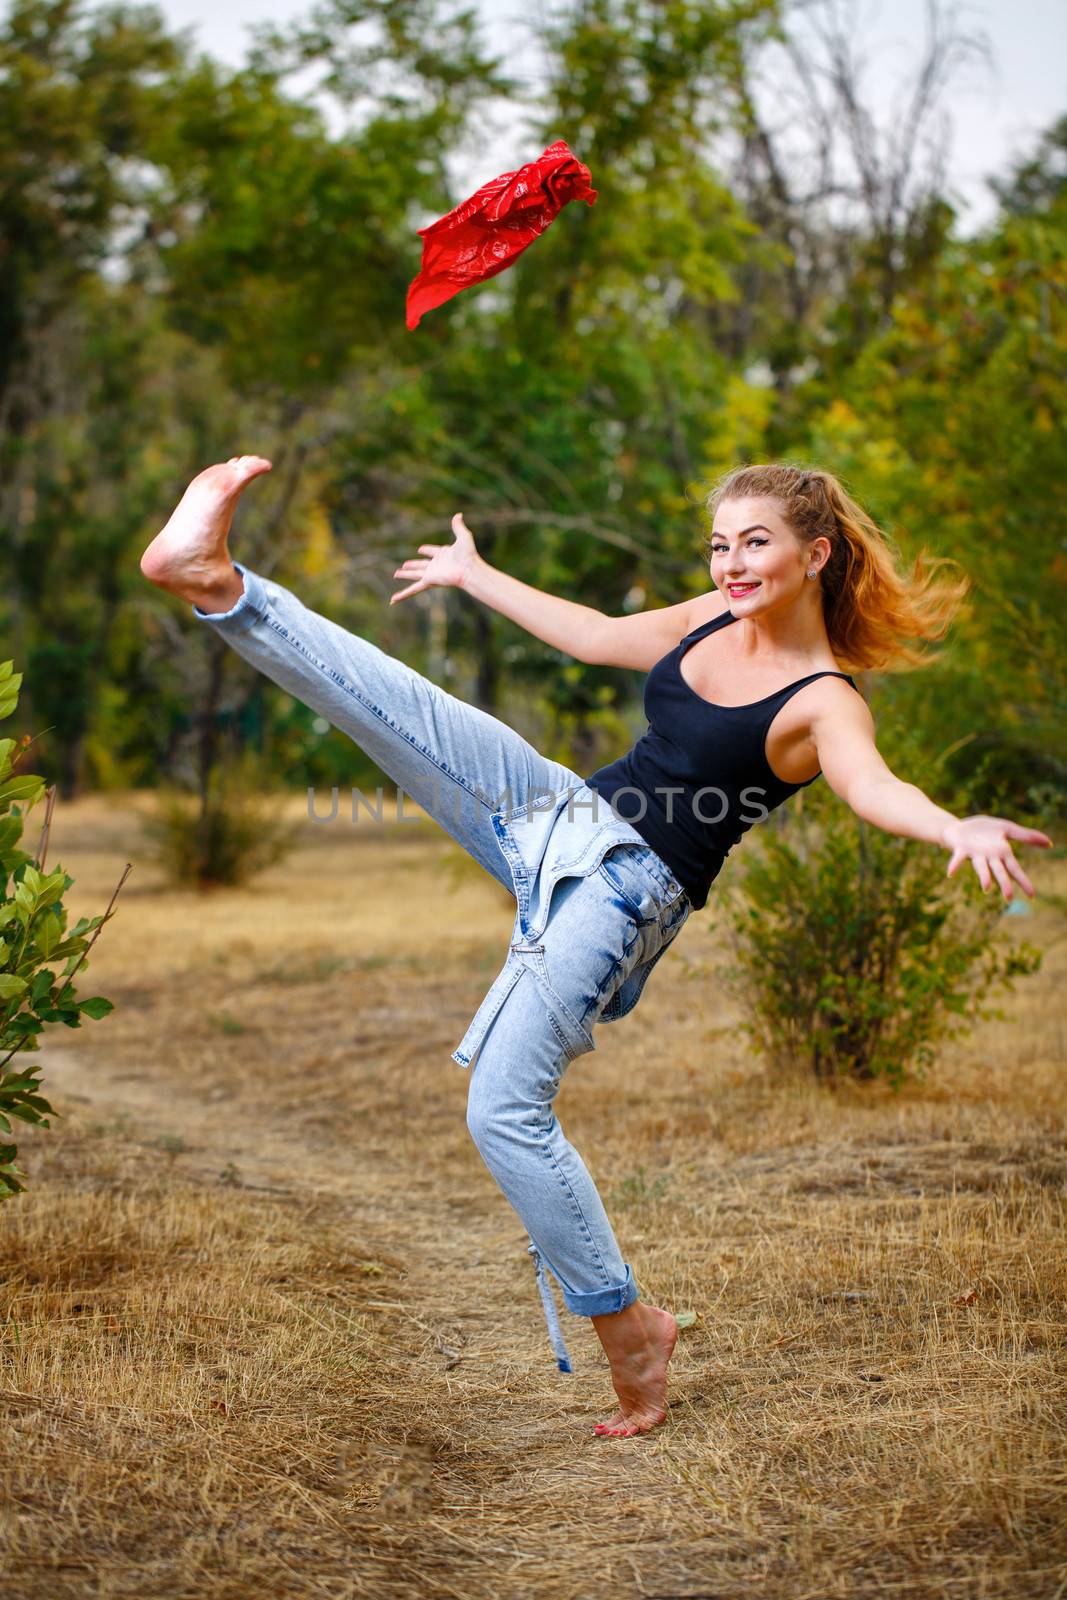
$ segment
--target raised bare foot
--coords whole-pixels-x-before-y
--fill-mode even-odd
[[[244,487],[255,477],[271,470],[271,462],[258,456],[240,456],[206,469],[193,479],[164,528],[147,547],[139,565],[144,576],[158,586],[206,609],[230,609],[244,588],[240,576],[234,569],[226,543],[237,500]],[[228,598],[229,605],[219,604]]]
[[[666,1373],[678,1336],[677,1322],[671,1313],[654,1307],[638,1305],[631,1309],[640,1311],[640,1323],[636,1331],[639,1338],[628,1340],[629,1348],[610,1348],[600,1325],[604,1319],[596,1318],[597,1330],[609,1356],[613,1386],[620,1402],[620,1408],[612,1417],[594,1427],[594,1434],[601,1437],[627,1437],[648,1432],[666,1418]]]

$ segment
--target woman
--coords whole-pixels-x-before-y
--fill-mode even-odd
[[[628,754],[586,779],[541,755],[505,724],[455,698],[370,644],[304,607],[288,590],[231,560],[226,541],[237,497],[271,463],[246,455],[201,472],[141,561],[144,576],[183,599],[253,665],[355,739],[384,772],[516,896],[517,914],[507,960],[452,1058],[471,1070],[467,1123],[483,1158],[527,1228],[551,1338],[560,1370],[571,1371],[544,1265],[550,1266],[570,1311],[590,1317],[607,1355],[620,1408],[594,1431],[616,1438],[647,1432],[666,1416],[666,1372],[678,1333],[672,1314],[642,1302],[589,1173],[552,1113],[567,1062],[596,1047],[591,1030],[632,1010],[652,969],[694,908],[700,909],[731,845],[789,795],[821,775],[856,814],[881,829],[946,848],[949,874],[970,860],[984,889],[1034,894],[1009,841],[1048,847],[1046,835],[993,816],[956,818],[889,770],[876,748],[871,713],[842,665],[862,669],[923,660],[902,641],[943,637],[967,584],[934,576],[919,560],[910,579],[898,573],[884,537],[830,474],[774,465],[743,468],[724,478],[711,497],[710,591],[688,602],[621,618],[538,591],[483,562],[460,515],[451,546],[424,545],[394,575],[409,581],[392,602],[436,585],[460,587],[554,647],[589,663],[646,669],[649,730]]]

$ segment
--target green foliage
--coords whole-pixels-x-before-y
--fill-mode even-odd
[[[747,1006],[742,1027],[762,1053],[778,1066],[809,1070],[820,1078],[887,1079],[896,1090],[911,1076],[921,1077],[934,1061],[936,1043],[968,1032],[978,1021],[1003,1014],[983,1003],[989,994],[1038,969],[1041,954],[1027,943],[1004,947],[995,936],[1005,905],[998,892],[983,893],[974,875],[946,877],[947,856],[927,846],[883,833],[862,822],[832,797],[813,797],[801,812],[792,812],[787,830],[760,827],[734,887],[724,892],[725,919],[732,935],[728,984]]]
[[[19,847],[25,815],[44,795],[43,779],[32,775],[12,776],[19,740],[0,739],[0,1135],[0,1201],[25,1190],[16,1166],[17,1144],[11,1139],[12,1119],[48,1126],[54,1110],[40,1092],[39,1067],[11,1068],[7,1064],[17,1055],[38,1050],[38,1037],[50,1023],[78,1027],[83,1016],[98,1020],[113,1009],[111,1002],[100,996],[81,999],[71,983],[106,916],[80,920],[69,930],[62,898],[74,880],[60,868],[45,873],[37,860]],[[14,673],[12,660],[0,664],[0,718],[7,718],[16,708],[22,675]]]
[[[535,101],[480,49],[476,13],[435,0],[326,0],[296,24],[264,29],[241,71],[203,60],[150,9],[17,0],[0,26],[0,312],[0,620],[28,668],[44,773],[64,783],[154,783],[199,762],[201,808],[169,803],[169,854],[185,882],[235,880],[261,836],[210,788],[222,746],[258,748],[288,784],[364,782],[349,745],[177,622],[171,601],[146,592],[136,559],[189,477],[209,461],[254,448],[276,464],[237,516],[233,552],[389,650],[423,666],[423,613],[385,606],[390,572],[422,542],[448,539],[450,514],[463,508],[483,555],[523,581],[611,613],[672,603],[708,588],[693,505],[705,480],[742,460],[796,455],[838,471],[910,554],[922,545],[957,558],[975,580],[974,602],[934,670],[870,678],[882,727],[912,726],[984,809],[1043,824],[1067,796],[1067,657],[1061,640],[1067,578],[1057,491],[1067,456],[1067,236],[1061,119],[998,194],[1001,211],[978,239],[955,238],[951,206],[932,193],[902,224],[827,210],[759,121],[745,85],[755,43],[790,32],[775,0],[582,0],[535,9],[546,73]],[[511,269],[405,331],[403,295],[420,259],[416,228],[456,203],[452,163],[476,150],[479,175],[496,170],[485,107],[502,99],[528,126],[530,152],[563,133],[592,170],[598,205],[570,207]],[[561,759],[590,771],[641,731],[638,676],[573,662],[460,595],[450,595],[428,666],[447,658],[483,706],[533,705]],[[724,177],[725,135],[739,141],[742,160]]]
[[[140,152],[164,96],[162,85],[180,58],[180,46],[163,31],[159,14],[146,7],[135,12],[114,5],[91,13],[76,0],[16,0],[0,23],[0,223],[5,244],[0,256],[0,397],[12,384],[15,418],[34,398],[17,380],[19,364],[42,329],[60,314],[74,288],[106,257],[117,210],[134,199],[136,190],[127,160]]]
[[[159,814],[144,824],[145,834],[173,884],[203,888],[243,885],[255,874],[283,858],[296,841],[300,824],[284,822],[262,789],[262,776],[257,763],[247,757],[212,770],[205,794],[198,799],[178,791],[161,792]]]
[[[813,376],[802,401],[810,413],[805,453],[842,476],[894,533],[908,556],[923,546],[962,562],[974,591],[935,672],[886,677],[878,682],[878,700],[893,722],[920,727],[937,748],[962,739],[958,771],[987,756],[987,786],[975,796],[980,810],[1009,805],[1025,820],[1056,791],[1058,810],[1067,806],[1067,664],[1062,621],[1067,608],[1067,559],[1064,552],[1060,487],[1067,458],[1067,185],[1052,182],[1052,154],[1067,145],[1067,119],[1043,142],[1048,160],[1039,205],[1013,202],[1005,214],[973,241],[947,241],[931,273],[901,289],[886,325],[866,344],[847,371]],[[1019,179],[1025,196],[1036,183],[1034,163],[1026,164]],[[1028,796],[1027,765],[1042,788],[1036,798]]]

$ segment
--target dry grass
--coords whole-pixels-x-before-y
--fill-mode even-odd
[[[554,1373],[520,1225],[483,1167],[463,1125],[467,1075],[448,1058],[504,955],[512,911],[483,874],[449,872],[452,847],[430,827],[308,826],[300,851],[249,888],[199,896],[167,890],[137,844],[137,796],[60,807],[50,856],[74,875],[73,915],[101,910],[126,858],[136,865],[83,986],[117,1001],[107,1020],[48,1041],[46,1080],[62,1118],[22,1139],[30,1192],[0,1208],[2,1556],[11,1591],[25,1597],[437,1596],[662,1597],[1054,1596],[1067,1593],[1065,1299],[1064,941],[1052,910],[1004,926],[1049,947],[1045,968],[1007,1003],[1008,1017],[946,1053],[930,1083],[899,1095],[776,1081],[751,1062],[719,987],[708,915],[694,917],[631,1018],[597,1032],[599,1051],[576,1062],[560,1096],[561,1117],[598,1179],[647,1297],[698,1313],[673,1365],[671,1420],[645,1441],[597,1441],[589,1431],[612,1397],[592,1327],[564,1313],[577,1374]],[[1062,889],[1063,865],[1039,862],[1038,882]]]

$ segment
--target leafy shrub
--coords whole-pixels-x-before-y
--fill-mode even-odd
[[[71,982],[105,921],[113,914],[110,907],[103,916],[79,920],[69,932],[62,897],[74,880],[60,868],[46,874],[43,867],[54,789],[48,791],[48,807],[37,858],[19,848],[25,816],[45,794],[44,780],[35,775],[12,775],[19,741],[9,738],[0,741],[0,1137],[0,1201],[24,1190],[10,1119],[49,1126],[49,1117],[56,1114],[41,1092],[38,1064],[10,1066],[12,1059],[40,1049],[36,1039],[47,1025],[58,1023],[78,1028],[84,1015],[97,1020],[113,1009],[111,1002],[100,996],[80,1000]],[[0,664],[0,719],[9,716],[16,708],[22,677],[10,661]],[[49,964],[64,963],[60,974]]]
[[[299,830],[299,823],[285,823],[277,814],[268,795],[263,792],[260,774],[253,758],[246,757],[227,766],[216,768],[201,799],[177,791],[161,792],[159,816],[144,822],[145,834],[173,883],[203,887],[242,885],[257,872],[281,859],[291,849]]]
[[[1003,1013],[983,1003],[989,994],[1038,969],[1042,955],[1028,943],[1004,949],[994,937],[1006,904],[997,890],[985,894],[968,863],[949,880],[946,851],[885,833],[861,821],[829,793],[817,799],[813,790],[803,811],[794,811],[784,832],[765,825],[753,831],[761,837],[741,870],[738,887],[723,891],[724,916],[734,936],[727,985],[748,1009],[744,1031],[774,1064],[813,1071],[820,1078],[886,1079],[897,1089],[910,1076],[921,1077],[934,1059],[936,1042],[968,1033],[977,1022]]]

